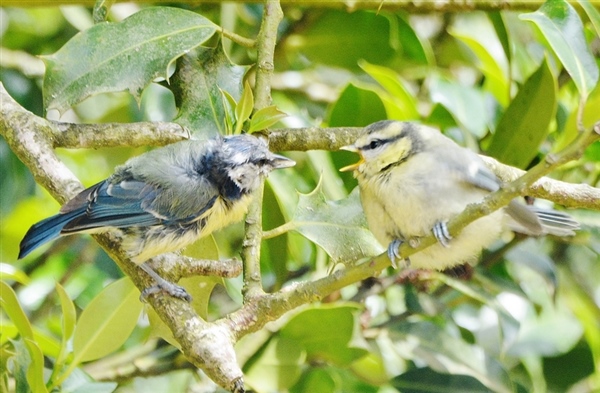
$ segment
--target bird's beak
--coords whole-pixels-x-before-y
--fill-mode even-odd
[[[273,154],[272,155],[271,162],[273,166],[274,169],[278,169],[287,168],[295,166],[296,162],[288,158],[281,155]]]
[[[357,163],[346,166],[338,170],[341,172],[344,172],[356,170],[359,166],[365,162],[365,161],[361,154],[360,160]],[[339,149],[343,150],[359,153],[359,149],[354,145],[347,145],[349,146],[344,146]]]

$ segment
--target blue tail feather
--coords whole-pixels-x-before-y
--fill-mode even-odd
[[[85,209],[81,208],[67,213],[55,215],[37,223],[30,228],[21,242],[20,245],[19,259],[23,258],[36,248],[47,242],[59,237],[62,229],[67,223],[77,216],[85,213]]]

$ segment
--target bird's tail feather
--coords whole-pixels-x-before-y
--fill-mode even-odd
[[[20,245],[19,259],[23,258],[36,248],[45,243],[59,237],[62,229],[68,222],[77,216],[84,213],[85,209],[82,208],[66,213],[55,215],[37,223],[30,228],[21,242]]]
[[[511,230],[521,233],[536,236],[549,234],[557,236],[573,236],[576,230],[580,229],[580,224],[569,215],[565,213],[556,210],[527,205],[514,201],[508,205],[507,212],[512,219],[510,223]]]

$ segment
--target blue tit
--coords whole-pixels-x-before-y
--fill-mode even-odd
[[[439,242],[410,256],[410,266],[417,268],[442,270],[460,264],[476,262],[482,249],[488,247],[507,229],[535,236],[549,234],[560,236],[573,235],[580,225],[567,214],[555,210],[529,206],[514,200],[504,208],[476,220],[467,226],[453,239],[446,226],[447,221],[461,213],[468,204],[481,202],[486,195],[499,189],[501,184],[476,153],[460,146],[437,130],[423,125],[396,121],[381,121],[368,126],[354,144],[343,149],[359,153],[362,159],[358,162],[341,170],[353,170],[359,186],[361,201],[369,227],[380,243],[388,245],[388,255],[394,266],[399,258],[398,249],[403,242],[415,240],[433,233]]]
[[[132,261],[142,267],[156,282],[156,286],[145,290],[142,295],[163,291],[173,296],[190,300],[184,289],[162,278],[145,261],[162,253],[178,250],[211,233],[243,218],[251,201],[252,193],[261,185],[262,179],[275,169],[291,167],[296,163],[285,157],[271,153],[263,141],[255,137],[244,134],[205,141],[188,140],[156,149],[131,159],[116,168],[113,175],[83,191],[65,204],[58,214],[33,225],[26,234],[20,245],[19,259],[23,257],[39,246],[60,236],[81,233],[98,233],[113,229],[119,231],[122,238],[121,246]]]

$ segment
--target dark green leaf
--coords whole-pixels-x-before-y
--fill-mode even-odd
[[[548,127],[556,111],[556,80],[546,60],[544,60],[536,72],[524,84],[501,118],[486,153],[506,164],[523,168],[527,166],[538,153],[538,149],[548,133]]]
[[[501,12],[496,11],[487,13],[488,18],[490,19],[493,25],[499,40],[502,46],[505,56],[510,64],[512,57],[511,43],[507,28],[505,23]]]
[[[305,310],[294,316],[280,331],[281,337],[292,340],[306,350],[309,359],[330,361],[339,366],[346,366],[365,355],[368,351],[356,347],[352,342],[355,326],[355,313],[358,307],[354,305],[331,304],[313,307]]]
[[[44,58],[46,65],[46,75],[44,81],[44,102],[47,109],[55,108],[62,113],[72,105],[93,94],[127,90],[138,100],[144,87],[157,77],[167,78],[167,67],[176,58],[202,43],[214,34],[216,26],[207,19],[195,13],[181,9],[165,7],[145,8],[119,23],[105,23],[99,24],[75,36],[56,53]]]
[[[474,378],[468,375],[452,374],[441,374],[429,368],[420,368],[408,371],[396,377],[392,381],[392,385],[404,393],[452,393],[456,392],[483,393],[489,393],[490,389]]]
[[[534,22],[538,27],[572,78],[579,91],[580,95],[585,99],[598,82],[599,74],[598,66],[585,39],[582,23],[575,9],[566,0],[547,0],[538,11],[521,15],[521,19]]]
[[[387,118],[386,110],[378,94],[373,91],[363,88],[351,83],[346,86],[338,99],[330,110],[328,118],[329,118],[328,124],[332,127],[341,126],[366,126],[377,121]]]
[[[226,126],[231,110],[224,102],[229,101],[229,105],[240,99],[242,91],[242,78],[248,67],[240,66],[231,63],[220,43],[216,48],[199,48],[191,53],[183,56],[177,61],[177,71],[173,76],[170,86],[174,93],[179,111],[176,122],[188,128],[196,138],[207,138],[227,134]]]
[[[396,54],[391,41],[390,22],[386,16],[369,11],[357,11],[350,14],[342,11],[331,10],[326,12],[314,22],[306,25],[306,30],[290,35],[284,43],[285,50],[297,57],[304,57],[313,62],[356,70],[358,61],[363,59],[373,64],[385,64]],[[332,48],[336,48],[335,52],[332,52]]]

